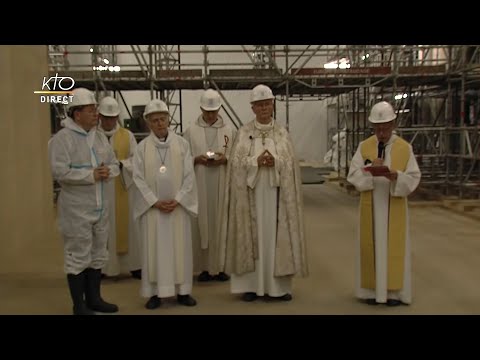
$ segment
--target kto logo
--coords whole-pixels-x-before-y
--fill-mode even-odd
[[[43,103],[56,103],[67,104],[73,101],[73,94],[72,90],[75,84],[74,78],[68,77],[64,77],[58,76],[58,72],[56,75],[51,77],[47,81],[47,77],[43,77],[42,90],[40,91],[34,91],[35,94],[46,94],[40,96],[40,101]]]

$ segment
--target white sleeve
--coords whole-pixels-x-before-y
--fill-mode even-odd
[[[106,163],[110,171],[108,180],[112,179],[120,174],[119,162],[116,158],[113,148],[109,143],[105,136],[104,137],[103,139],[104,145],[107,149],[107,156]]]
[[[134,155],[133,160],[133,179],[139,191],[139,193],[135,200],[134,214],[134,218],[137,219],[154,205],[158,200],[158,199],[149,187],[145,180],[144,175],[144,151],[141,149],[145,147],[144,143],[143,146],[138,146]]]
[[[391,186],[390,192],[392,196],[405,197],[412,193],[416,189],[419,184],[421,177],[421,173],[417,162],[411,146],[410,147],[410,155],[405,172],[397,171],[398,175],[396,181],[392,181]]]
[[[80,185],[95,184],[94,174],[94,170],[90,164],[80,165],[77,167],[72,163],[65,139],[59,136],[54,136],[49,143],[49,156],[51,165],[52,177],[59,182],[76,185]]]
[[[347,179],[348,182],[355,186],[356,189],[360,192],[371,190],[374,188],[373,177],[371,173],[363,170],[364,166],[364,161],[360,149],[361,144],[360,144],[351,162]]]
[[[123,171],[127,171],[131,176],[133,173],[133,157],[135,153],[137,147],[137,143],[135,138],[133,134],[129,131],[129,141],[130,145],[129,147],[130,151],[129,152],[129,156],[125,159],[121,161],[123,165]]]
[[[188,147],[184,149],[183,170],[183,178],[182,185],[175,197],[175,200],[192,216],[197,216],[198,212],[198,197],[197,193],[196,180],[194,171],[193,162],[190,149],[190,145],[185,139],[185,143],[184,146]]]

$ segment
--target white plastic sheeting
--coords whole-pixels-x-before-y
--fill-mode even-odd
[[[343,130],[336,134],[332,138],[332,146],[329,150],[324,157],[324,163],[333,167],[335,171],[345,168],[346,146],[346,132]],[[340,164],[339,161],[339,155],[340,157]]]
[[[325,101],[289,101],[289,128],[294,146],[299,160],[314,164],[321,164],[323,158],[327,150],[327,118]],[[286,101],[277,101],[277,119],[283,124],[285,124],[286,114]]]
[[[299,160],[310,163],[321,164],[324,156],[327,151],[327,118],[325,101],[289,101],[289,128],[294,146]],[[250,93],[247,89],[240,91],[222,91],[223,94],[237,115],[244,124],[253,119],[254,115],[249,102]],[[187,128],[200,114],[199,101],[203,90],[182,90],[182,107],[183,129]],[[150,95],[148,91],[122,91],[126,102],[129,106],[147,104]],[[276,100],[276,120],[285,127],[286,124],[286,102]],[[121,119],[128,118],[128,113],[120,100],[122,110]],[[231,122],[229,117],[222,108],[219,113],[226,121]],[[236,118],[227,106],[225,108],[236,123]],[[179,108],[173,117],[179,122]],[[171,114],[176,106],[170,106]]]

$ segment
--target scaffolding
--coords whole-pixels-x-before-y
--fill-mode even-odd
[[[346,151],[345,164],[340,164],[338,176],[345,178],[350,160],[360,142],[372,133],[367,120],[369,110],[374,103],[382,99],[393,102],[397,113],[397,133],[412,144],[423,174],[420,190],[434,196],[455,196],[461,198],[480,198],[480,124],[479,119],[480,53],[479,46],[437,45],[433,46],[413,45],[378,46],[374,45],[310,45],[306,46],[280,45],[201,46],[167,45],[130,45],[128,49],[118,50],[118,46],[95,45],[91,47],[92,63],[82,65],[64,61],[65,65],[52,55],[56,52],[50,47],[51,72],[59,71],[75,79],[77,85],[93,90],[118,93],[131,117],[133,117],[121,93],[126,90],[150,90],[150,98],[162,98],[173,110],[173,129],[182,133],[182,89],[204,89],[212,87],[218,90],[224,101],[224,109],[236,127],[241,126],[242,122],[222,93],[231,90],[249,90],[259,83],[269,85],[278,99],[286,102],[286,126],[289,127],[289,102],[299,100],[327,100],[329,110],[329,134],[346,130]],[[107,69],[99,70],[103,59],[113,59]]]
[[[392,69],[388,83],[384,82],[377,82],[366,88],[359,88],[338,97],[331,102],[337,105],[337,130],[346,129],[346,150],[347,156],[341,170],[343,179],[347,176],[349,162],[360,142],[372,133],[367,122],[367,117],[370,107],[377,101],[386,100],[394,104],[397,115],[397,133],[411,143],[422,171],[422,180],[418,191],[428,198],[480,198],[480,141],[479,104],[478,100],[480,64],[478,46],[457,46],[433,47],[419,46],[417,47],[392,47],[389,51],[368,49],[369,59],[382,63],[387,59],[386,65]],[[439,81],[432,81],[427,84],[416,78],[406,78],[399,76],[411,71],[416,67],[415,72],[428,73],[436,68],[443,69],[441,76],[433,75]],[[432,65],[423,67],[428,60]],[[360,59],[365,61],[365,53]]]

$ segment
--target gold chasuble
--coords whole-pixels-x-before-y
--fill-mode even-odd
[[[403,286],[406,226],[406,210],[407,202],[405,197],[396,197],[389,195],[388,238],[388,257],[387,290],[400,290]],[[375,289],[375,247],[373,209],[373,195],[372,191],[363,191],[360,196],[360,226],[361,258],[361,284],[362,288]],[[409,145],[405,140],[398,138],[392,143],[390,152],[391,160],[390,169],[404,172],[407,166],[410,154]],[[364,141],[361,147],[361,154],[364,160],[368,159],[371,161],[377,157],[377,137],[374,135]]]
[[[128,225],[129,221],[128,216],[129,212],[128,207],[129,206],[128,199],[128,193],[122,180],[122,172],[119,176],[115,178],[115,208],[116,230],[116,249],[118,255],[126,254],[128,251]],[[120,127],[117,132],[113,136],[113,146],[116,156],[119,161],[128,158],[130,150],[130,144],[128,131]]]

